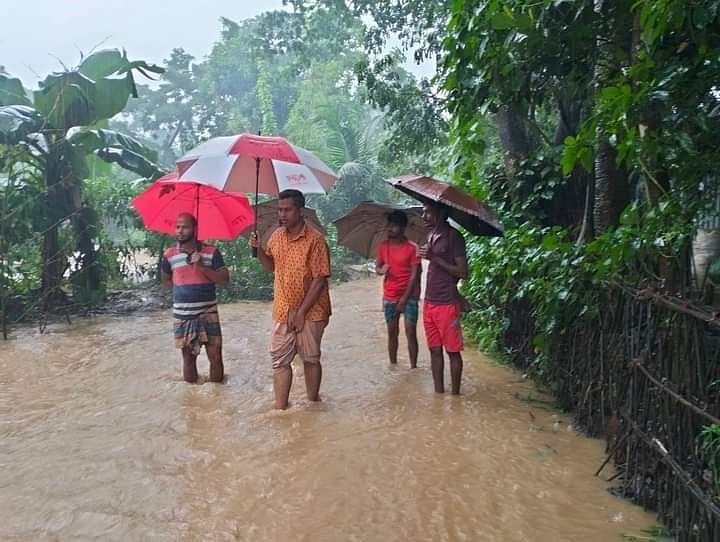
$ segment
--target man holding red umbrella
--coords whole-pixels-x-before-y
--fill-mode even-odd
[[[198,380],[197,357],[204,344],[210,365],[209,378],[211,382],[222,382],[224,377],[224,369],[222,357],[222,337],[216,298],[216,285],[226,286],[229,282],[229,272],[218,249],[211,245],[200,243],[197,238],[197,220],[191,213],[182,213],[176,218],[176,245],[166,250],[161,261],[161,277],[164,287],[173,289],[173,300],[174,332],[176,347],[181,348],[183,360],[183,375],[186,382],[193,383]]]
[[[230,277],[219,251],[213,246],[198,241],[207,239],[230,240],[235,238],[253,222],[253,213],[246,195],[227,193],[201,183],[178,180],[176,173],[169,173],[156,181],[131,202],[147,228],[177,237],[177,244],[164,253],[161,265],[161,276],[164,286],[173,288],[173,312],[175,319],[174,331],[176,346],[182,349],[184,379],[188,382],[196,382],[198,377],[196,362],[201,346],[205,345],[210,364],[210,381],[221,382],[224,376],[221,334],[216,297],[216,285],[227,285]]]

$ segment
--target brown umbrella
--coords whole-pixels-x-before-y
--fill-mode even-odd
[[[408,225],[405,231],[407,238],[418,244],[422,244],[426,241],[427,232],[422,219],[422,207],[403,207],[373,202],[362,202],[348,213],[334,222],[337,229],[338,243],[351,249],[367,258],[375,258],[379,246],[386,238],[387,214],[394,210],[404,211],[408,217]]]
[[[448,210],[450,218],[475,235],[486,236],[502,236],[504,231],[493,210],[488,206],[456,187],[429,177],[415,174],[393,177],[387,181],[395,188],[416,199],[425,203],[439,203],[445,206]]]
[[[266,246],[269,239],[272,234],[278,227],[278,212],[277,208],[278,200],[274,199],[257,205],[257,217],[258,222],[257,229],[259,239],[262,247]],[[304,208],[302,212],[307,224],[324,234],[326,233],[319,220],[315,211],[309,208]],[[248,239],[253,231],[253,226],[252,224],[240,233]]]

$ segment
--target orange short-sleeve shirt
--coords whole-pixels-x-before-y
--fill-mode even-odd
[[[289,310],[300,308],[314,278],[331,277],[329,248],[322,234],[313,228],[306,225],[296,236],[290,236],[285,227],[279,227],[271,236],[268,242],[266,251],[274,260],[275,273],[274,286],[273,321],[286,323]],[[318,299],[308,312],[307,319],[313,321],[327,321],[331,314],[331,308],[328,285],[323,288]]]

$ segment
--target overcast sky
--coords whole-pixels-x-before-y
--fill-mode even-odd
[[[236,20],[250,18],[263,11],[282,8],[282,0],[0,0],[3,24],[0,34],[0,63],[12,74],[21,78],[27,86],[34,86],[38,79],[33,73],[43,75],[59,68],[58,57],[69,66],[77,65],[80,51],[87,53],[102,42],[101,48],[115,47],[126,49],[130,59],[142,59],[157,63],[168,57],[173,48],[180,47],[199,58],[208,54],[213,44],[219,37],[221,16]]]
[[[213,43],[219,38],[221,16],[234,20],[250,18],[264,11],[283,8],[281,0],[0,0],[3,24],[0,34],[0,63],[13,75],[21,78],[26,86],[35,87],[39,77],[59,68],[58,58],[70,67],[78,64],[81,50],[86,53],[94,48],[125,47],[130,59],[141,59],[157,63],[168,57],[173,48],[180,47],[200,59],[209,53]],[[413,72],[428,75],[433,67],[408,66]]]

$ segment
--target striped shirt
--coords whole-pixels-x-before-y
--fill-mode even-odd
[[[182,320],[188,320],[196,318],[200,314],[217,311],[216,284],[209,279],[194,265],[188,263],[189,254],[181,250],[178,244],[164,252],[161,262],[161,269],[163,273],[172,277],[173,289],[173,317]],[[217,271],[225,267],[224,261],[218,249],[213,246],[198,243],[198,249],[201,255],[201,264]]]

